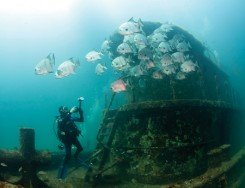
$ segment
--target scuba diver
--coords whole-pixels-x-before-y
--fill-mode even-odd
[[[76,122],[84,122],[83,111],[81,108],[81,102],[85,99],[82,97],[79,98],[78,99],[79,103],[79,107],[74,107],[69,110],[67,107],[63,106],[59,107],[59,111],[60,115],[57,119],[57,133],[58,139],[64,144],[57,146],[61,149],[65,148],[65,156],[63,160],[62,164],[58,172],[58,179],[64,179],[66,176],[67,166],[68,162],[71,158],[71,153],[72,145],[76,146],[76,151],[74,155],[74,160],[79,160],[78,158],[79,154],[83,149],[82,145],[81,144],[78,139],[79,135],[81,135],[81,131],[80,131],[75,123]],[[74,117],[71,115],[75,113],[79,113],[79,117]]]

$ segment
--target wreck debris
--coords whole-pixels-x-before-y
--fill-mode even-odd
[[[19,167],[19,171],[22,175],[21,179],[14,183],[20,185],[21,185],[27,188],[30,187],[46,187],[46,185],[37,177],[36,172],[37,167],[41,165],[45,165],[50,164],[51,160],[51,154],[52,153],[43,151],[41,152],[35,150],[35,134],[34,129],[28,128],[21,128],[20,131],[20,150],[0,150],[0,161],[7,164],[11,167]]]
[[[25,188],[23,186],[19,185],[9,184],[11,183],[5,182],[1,182],[0,180],[0,188]]]

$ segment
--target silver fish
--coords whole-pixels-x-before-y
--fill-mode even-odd
[[[145,48],[148,44],[146,36],[142,34],[139,33],[135,35],[134,38],[134,42],[136,46],[139,50]]]
[[[167,41],[163,41],[165,42],[161,42],[158,47],[158,50],[161,52],[166,53],[172,51],[172,49],[170,45]]]
[[[187,44],[184,40],[183,42],[178,43],[176,47],[177,51],[181,52],[185,52],[189,51],[189,48],[191,48],[189,41]]]
[[[154,42],[153,39],[153,35],[155,34],[150,34],[152,35],[147,36],[147,40],[149,45],[154,49],[158,48],[159,43]]]
[[[185,73],[180,71],[180,72],[177,73],[175,77],[177,80],[182,80],[186,79],[186,74]]]
[[[168,32],[172,31],[173,29],[173,25],[170,23],[163,23],[160,27],[160,28],[162,31],[167,33]]]
[[[158,70],[156,71],[154,71],[152,75],[152,78],[160,80],[161,79],[163,79],[163,77],[162,73]]]
[[[171,56],[174,62],[179,63],[183,63],[186,59],[185,54],[184,56],[183,52],[176,52],[171,55]]]
[[[161,66],[164,67],[168,66],[173,64],[173,62],[172,58],[170,54],[164,54],[164,55],[160,61],[161,62]]]
[[[153,34],[162,33],[166,34],[165,33],[164,31],[163,33],[163,29],[162,31],[160,27],[156,29],[153,31]]]
[[[145,61],[153,58],[153,56],[152,58],[153,54],[151,50],[148,48],[146,47],[142,49],[138,52],[138,59],[141,60]]]
[[[108,53],[110,49],[110,47],[111,41],[109,40],[104,40],[104,41],[101,46],[101,52],[104,53]]]
[[[145,62],[145,65],[146,69],[150,69],[156,67],[155,63],[154,62],[154,61],[149,60]]]
[[[98,75],[102,75],[105,71],[106,69],[107,71],[107,67],[102,65],[103,64],[98,63],[95,69],[95,73]]]
[[[117,52],[120,54],[124,54],[133,53],[133,51],[129,44],[124,42],[117,47]]]
[[[145,74],[145,72],[141,66],[139,65],[137,65],[135,66],[131,68],[130,67],[129,74],[132,76],[138,77],[141,76]]]
[[[122,56],[119,56],[117,57],[113,60],[111,65],[115,70],[119,71],[123,71],[127,70],[130,66],[129,65],[129,59],[126,58]]]
[[[142,32],[142,27],[143,25],[140,19],[139,18],[138,22],[136,22],[131,18],[129,21],[124,23],[119,26],[118,30],[119,34],[124,35],[129,35],[134,33],[138,33]]]
[[[194,71],[195,71],[198,66],[197,64],[193,63],[193,61],[192,60],[188,60],[186,61],[182,64],[181,65],[180,67],[182,72],[188,73]]]
[[[125,43],[132,44],[130,45],[134,44],[134,38],[137,33],[132,33],[134,34],[126,35],[124,37],[123,42]]]
[[[75,73],[75,71],[79,65],[79,61],[75,60],[74,58],[70,58],[70,59],[66,61],[59,65],[55,74],[55,77],[58,78],[62,78],[70,75]]]
[[[162,72],[167,75],[175,74],[176,72],[176,67],[174,65],[170,65],[165,67],[162,69]]]
[[[93,62],[102,58],[100,57],[103,55],[101,52],[93,51],[89,51],[91,52],[87,53],[85,57],[88,62]]]
[[[185,36],[182,34],[175,34],[172,39],[168,41],[172,48],[172,49],[176,49],[177,45],[180,43],[185,41]]]
[[[166,41],[167,37],[166,34],[158,33],[155,34],[154,33],[151,39],[152,44],[153,43],[157,43],[158,44],[164,41]]]
[[[163,54],[157,50],[156,50],[153,55],[153,61],[156,62],[160,63],[161,59],[163,58]]]
[[[53,53],[50,53],[47,57],[40,61],[35,67],[35,74],[40,75],[46,75],[46,74],[54,72],[53,69],[53,68],[55,64],[55,58]]]

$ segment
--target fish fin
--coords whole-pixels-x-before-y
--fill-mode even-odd
[[[109,44],[114,43],[110,40],[110,36],[109,39],[105,38],[104,41],[106,41],[107,40]]]
[[[146,34],[143,30],[141,26],[140,28],[141,34],[145,35],[146,37]]]
[[[72,57],[68,59],[73,62],[76,66],[80,66],[80,60],[77,58]]]
[[[105,70],[109,69],[105,66],[103,66],[103,69]]]
[[[131,45],[129,41],[125,41],[127,42],[122,42],[127,44],[131,47],[129,48],[132,48],[132,43]]]
[[[55,57],[53,53],[53,65],[55,65]]]
[[[60,179],[65,179],[67,175],[67,166],[63,165],[59,168],[57,178]]]
[[[101,52],[98,53],[103,56],[105,55]]]
[[[54,57],[54,53],[50,52],[52,53],[49,53],[49,55],[47,57],[51,59],[55,58]]]
[[[128,21],[129,22],[135,22],[132,16]]]
[[[45,58],[51,59],[52,57],[52,53],[49,53],[47,57]]]
[[[141,19],[139,18],[137,23],[139,23],[137,24],[141,27],[145,26],[144,25]]]
[[[55,58],[54,53],[49,53],[49,54],[46,58],[50,60],[52,65],[55,65]]]

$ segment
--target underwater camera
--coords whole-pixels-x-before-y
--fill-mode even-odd
[[[79,102],[84,101],[84,97],[79,97],[78,100]]]

